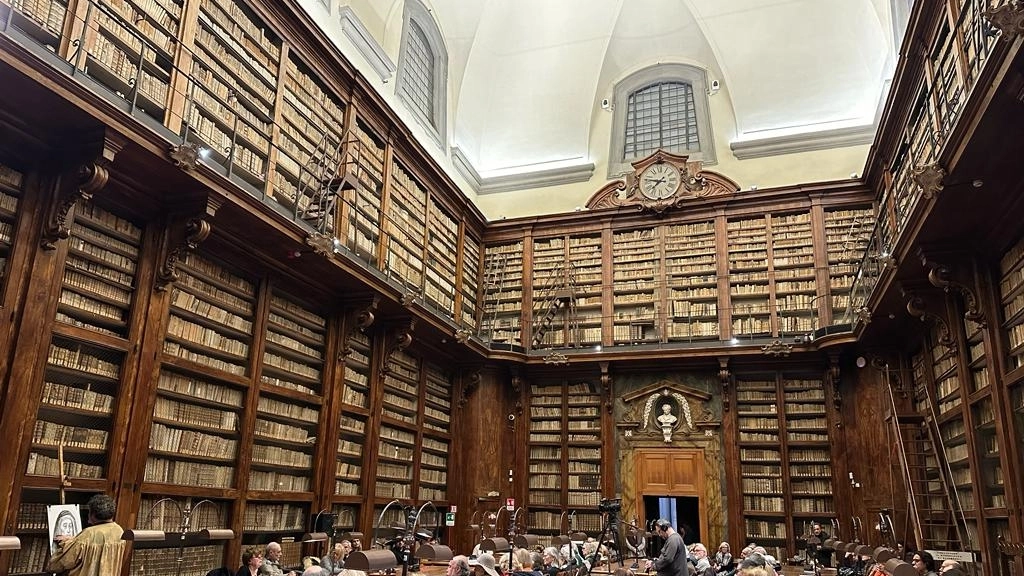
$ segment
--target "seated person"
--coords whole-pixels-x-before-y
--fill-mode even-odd
[[[263,550],[256,546],[250,546],[242,553],[242,564],[235,576],[257,576],[263,561]]]

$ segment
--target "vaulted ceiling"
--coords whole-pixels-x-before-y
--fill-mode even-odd
[[[660,62],[680,62],[706,68],[709,81],[718,80],[722,88],[715,97],[727,98],[732,118],[712,118],[716,138],[733,142],[871,124],[895,62],[891,6],[896,0],[422,0],[437,21],[448,51],[451,139],[482,174],[594,161],[594,154],[607,154],[607,122],[602,120],[601,99],[612,97],[614,84],[631,73]],[[350,3],[361,19],[378,22],[394,46],[400,33],[404,0],[357,0]]]

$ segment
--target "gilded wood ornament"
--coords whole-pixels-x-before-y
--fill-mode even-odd
[[[932,163],[928,164],[916,166],[912,170],[912,177],[915,183],[921,188],[922,197],[927,200],[934,198],[944,187],[943,180],[946,175],[946,170],[937,163]]]
[[[718,359],[720,368],[718,374],[722,388],[723,393],[722,398],[723,408],[723,412],[727,413],[730,409],[730,391],[731,373],[728,367],[729,361],[729,357],[721,357]]]

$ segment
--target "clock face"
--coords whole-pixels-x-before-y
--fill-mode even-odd
[[[680,171],[674,166],[666,163],[660,162],[649,166],[640,175],[639,189],[644,196],[652,200],[663,200],[671,197],[676,193],[681,181]]]

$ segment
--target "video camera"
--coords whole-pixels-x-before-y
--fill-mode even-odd
[[[609,513],[616,512],[620,512],[622,508],[622,498],[605,498],[600,501],[598,507],[600,512],[605,512]]]

